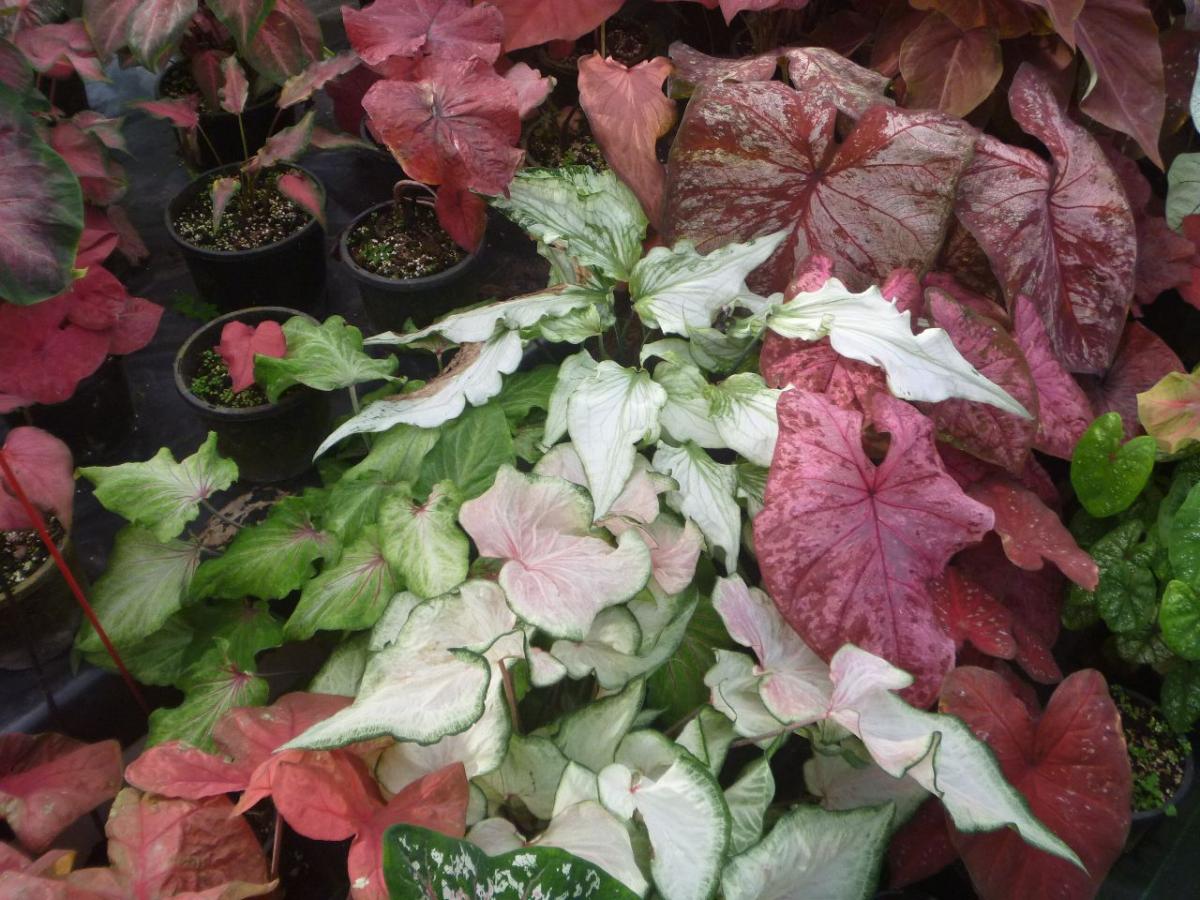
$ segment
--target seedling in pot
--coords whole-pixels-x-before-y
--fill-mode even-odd
[[[347,244],[351,257],[361,267],[377,275],[400,280],[428,277],[449,269],[460,262],[468,255],[439,225],[434,208],[436,195],[433,189],[419,182],[401,179],[393,187],[393,203],[380,208],[354,225]]]
[[[239,321],[228,322],[223,328],[220,341],[215,348],[205,351],[201,358],[200,366],[190,385],[193,394],[212,404],[232,408],[248,408],[265,405],[269,402],[266,393],[255,381],[254,364],[256,356],[283,358],[287,350],[286,338],[279,322],[267,320],[253,327]]]

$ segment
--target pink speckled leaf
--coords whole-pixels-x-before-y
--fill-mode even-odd
[[[674,125],[676,117],[675,102],[663,95],[663,84],[672,69],[670,59],[658,57],[629,68],[611,57],[604,59],[596,53],[579,61],[579,98],[596,140],[613,170],[635,193],[652,225],[660,229],[665,179],[665,171],[656,154],[656,144]]]
[[[1027,64],[1014,77],[1009,103],[1019,124],[1049,148],[1053,158],[1052,165],[1030,151],[1006,145],[986,135],[979,139],[974,160],[962,179],[955,213],[983,247],[1002,282],[1010,307],[1020,293],[1032,298],[1046,327],[1056,354],[1070,371],[1103,372],[1112,358],[1133,294],[1137,248],[1133,218],[1120,181],[1095,140],[1060,110],[1047,80]]]
[[[1130,438],[1141,432],[1137,412],[1137,395],[1149,390],[1169,373],[1186,371],[1180,359],[1161,338],[1140,323],[1131,321],[1126,328],[1111,367],[1100,378],[1080,377],[1080,382],[1091,403],[1096,417],[1108,412],[1118,412],[1124,422],[1126,439]]]
[[[996,31],[986,27],[964,30],[944,16],[935,14],[928,16],[904,41],[900,55],[900,68],[907,87],[906,103],[909,107],[937,109],[953,115],[965,116],[986,100],[998,83],[1003,71],[1001,47]]]
[[[709,56],[677,40],[670,45],[668,54],[674,66],[674,70],[669,81],[669,94],[678,99],[689,97],[700,87],[725,81],[746,82],[771,81],[779,64],[776,53],[767,53],[738,58],[728,58]]]
[[[956,182],[969,157],[974,133],[965,123],[937,114],[877,106],[867,111],[841,147],[834,144],[835,107],[776,83],[723,83],[706,88],[691,101],[677,135],[668,167],[667,228],[671,239],[691,238],[703,253],[728,243],[786,230],[789,237],[772,258],[751,277],[751,286],[763,293],[783,290],[796,264],[819,252],[835,260],[835,274],[854,291],[881,281],[896,267],[927,270],[941,244]]]
[[[768,331],[760,355],[760,369],[768,386],[777,389],[791,385],[798,389],[823,395],[840,408],[861,412],[870,411],[870,399],[875,393],[887,391],[886,376],[881,368],[841,356],[832,349],[827,338],[814,342],[783,338]]]
[[[379,0],[367,8],[359,10],[349,6],[343,7],[343,19],[348,39],[360,58],[369,66],[380,67],[395,57],[416,61],[426,57],[465,60],[474,57],[491,64],[499,57],[505,22],[502,13],[489,3],[474,5],[468,0]]]
[[[994,752],[1005,777],[1028,800],[1033,814],[1077,853],[1087,871],[1025,844],[1013,830],[1003,829],[984,834],[952,833],[952,840],[961,855],[982,900],[1021,897],[1093,898],[1115,860],[1121,855],[1130,826],[1132,779],[1120,718],[1102,674],[1092,669],[1074,673],[1058,687],[1037,721],[1001,675],[981,668],[965,667],[950,673],[943,686],[940,709],[962,719]]]
[[[55,837],[78,818],[101,803],[114,797],[121,785],[120,745],[115,741],[87,744],[56,734],[29,735],[10,733],[0,736],[0,816],[6,821],[25,848],[34,853],[40,853],[48,849]]]
[[[1007,659],[1013,658],[1017,651],[1017,644],[1011,632],[1012,613],[980,586],[966,577],[951,565],[939,576],[930,581],[929,590],[939,619],[959,649],[968,641],[979,650],[989,656]]]
[[[226,56],[222,62],[221,67],[223,79],[219,92],[220,104],[223,110],[234,115],[241,115],[245,108],[249,95],[249,84],[244,71],[236,56]]]
[[[556,40],[574,40],[595,29],[620,9],[624,0],[573,0],[569,4],[558,0],[491,0],[491,5],[499,8],[504,18],[504,36],[503,49],[507,52]]]
[[[870,107],[880,104],[892,105],[892,101],[885,96],[889,79],[875,71],[860,66],[834,51],[823,47],[781,49],[779,54],[786,68],[788,78],[797,91],[804,95],[807,102],[829,103],[847,115],[858,118]]]
[[[786,619],[820,655],[829,659],[844,643],[854,643],[912,674],[918,683],[910,690],[912,702],[923,705],[935,695],[943,675],[953,664],[954,644],[938,622],[926,582],[941,573],[952,554],[982,537],[993,525],[992,511],[968,498],[943,468],[934,445],[931,423],[907,404],[880,393],[873,401],[872,420],[892,437],[886,458],[875,466],[861,448],[863,415],[840,409],[821,396],[796,390],[783,394],[778,404],[779,438],[766,489],[765,507],[754,521],[755,542],[765,584]]]
[[[979,372],[1006,391],[1026,408],[1034,418],[1022,418],[987,404],[958,399],[952,399],[929,405],[928,412],[938,429],[940,436],[969,453],[1018,473],[1023,469],[1037,430],[1038,395],[1025,358],[1017,344],[1000,325],[961,306],[946,292],[932,287],[926,297],[934,324],[948,331],[956,347]]]
[[[923,285],[928,288],[936,288],[943,291],[959,304],[975,314],[997,322],[1007,330],[1011,330],[1012,323],[1006,309],[987,296],[965,286],[952,274],[945,272],[929,272],[922,281]]]

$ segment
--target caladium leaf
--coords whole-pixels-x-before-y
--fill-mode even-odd
[[[422,462],[416,488],[419,493],[431,489],[440,482],[452,482],[459,500],[473,499],[491,487],[496,471],[504,464],[515,465],[517,459],[508,418],[495,402],[481,407],[471,407],[455,420],[443,426],[441,435],[432,451]]]
[[[1173,575],[1195,587],[1200,587],[1200,504],[1200,491],[1193,486],[1170,520],[1170,525],[1165,537]]]
[[[788,812],[778,821],[764,840],[730,860],[722,874],[722,893],[729,900],[760,900],[791,897],[801,884],[806,895],[834,900],[862,900],[873,895],[887,847],[895,809],[890,805],[834,813],[811,806],[800,806]]]
[[[96,51],[82,21],[74,18],[62,23],[44,24],[29,28],[22,28],[10,33],[15,44],[30,65],[38,72],[55,79],[69,77],[74,74],[88,81],[108,81],[98,59]]]
[[[630,683],[620,693],[608,696],[567,714],[554,727],[553,742],[566,759],[597,773],[618,759],[618,748],[634,726],[638,715],[643,709],[645,694],[645,684],[639,680]]]
[[[315,15],[302,0],[275,0],[275,5],[255,34],[249,46],[241,49],[241,55],[251,67],[273,84],[282,86],[290,78],[298,74],[322,55],[322,42],[320,25]]]
[[[892,105],[892,101],[886,97],[889,79],[875,71],[859,66],[835,51],[825,47],[787,48],[779,51],[779,56],[786,68],[788,78],[797,91],[816,101],[831,104],[847,115],[857,119],[871,107],[879,104]]]
[[[293,202],[325,228],[326,222],[323,192],[313,180],[304,174],[293,172],[286,172],[279,177],[275,186],[279,193]]]
[[[73,279],[72,269],[84,222],[82,194],[77,180],[63,158],[42,140],[33,120],[20,107],[19,99],[11,92],[4,90],[0,92],[0,114],[6,125],[0,132],[0,153],[7,162],[0,174],[0,194],[7,198],[0,222],[0,295],[11,303],[25,305],[41,301],[65,291]]]
[[[679,41],[675,41],[670,45],[668,53],[674,67],[668,83],[670,96],[679,99],[688,98],[700,87],[725,81],[748,82],[771,81],[778,67],[778,59],[774,52],[733,59],[709,56]]]
[[[750,284],[769,291],[782,290],[795,267],[813,253],[824,253],[836,261],[835,274],[855,288],[882,281],[897,266],[922,271],[928,268],[942,242],[955,184],[969,157],[973,135],[966,125],[935,113],[903,111],[880,105],[866,112],[847,141],[840,147],[833,145],[834,107],[777,83],[751,84],[722,83],[708,88],[687,107],[668,165],[667,231],[670,239],[691,238],[704,253],[733,240],[742,241],[786,229],[789,237]],[[888,198],[903,197],[899,206],[879,207],[884,182]],[[858,236],[853,243],[839,237],[849,232]]]
[[[1033,302],[1024,295],[1017,295],[1013,305],[1013,336],[1024,355],[1037,392],[1038,422],[1034,448],[1063,459],[1069,459],[1075,445],[1095,416],[1087,396],[1055,356],[1048,334]]]
[[[1156,440],[1159,448],[1164,453],[1173,454],[1190,447],[1200,440],[1200,376],[1172,371],[1161,379],[1152,388],[1137,395],[1138,419],[1148,434]]]
[[[699,527],[715,556],[720,556],[727,573],[736,571],[740,543],[741,511],[736,499],[738,488],[736,466],[716,462],[710,455],[690,440],[679,447],[659,442],[653,460],[655,470],[675,479],[679,489],[668,494],[667,501],[672,508]]]
[[[112,641],[120,647],[135,643],[158,630],[184,604],[192,576],[199,565],[201,557],[198,545],[175,540],[161,541],[153,533],[134,526],[127,526],[118,532],[105,574],[95,583],[90,597],[93,608]],[[76,638],[76,647],[86,654],[104,653],[104,648],[97,633],[88,625],[81,628]]]
[[[128,44],[136,60],[152,71],[158,71],[172,54],[184,30],[197,11],[197,0],[146,0],[129,11],[127,30]]]
[[[672,248],[655,247],[633,267],[629,280],[629,292],[638,315],[646,325],[669,334],[688,335],[691,330],[711,326],[719,312],[750,292],[745,279],[775,252],[787,236],[784,231],[745,242],[728,244],[705,255],[698,253],[690,241],[681,241]]]
[[[508,751],[499,767],[476,782],[490,801],[495,804],[506,803],[510,797],[519,799],[529,811],[540,818],[549,819],[553,815],[555,796],[569,761],[550,739],[541,735],[523,736],[514,732],[509,741]],[[610,759],[615,745],[621,738],[611,739]],[[606,734],[604,743],[609,744],[610,738]]]
[[[1165,211],[1167,223],[1177,231],[1181,230],[1183,222],[1187,217],[1200,212],[1200,153],[1180,153],[1173,160],[1168,171],[1168,191]]]
[[[397,57],[413,66],[421,60],[436,57],[448,59],[468,59],[474,57],[489,65],[499,58],[505,18],[493,4],[472,5],[468,0],[385,0],[362,10],[352,8],[344,10],[343,19],[347,37],[358,56],[368,65],[382,72],[397,64]]]
[[[676,120],[675,102],[664,95],[663,84],[671,71],[671,61],[662,56],[628,67],[612,57],[602,58],[598,52],[578,62],[579,99],[594,136],[610,166],[637,196],[650,222],[660,229],[666,173],[656,154],[656,142],[669,132]]]
[[[251,44],[258,30],[271,12],[275,5],[275,0],[206,0],[206,4],[216,18],[232,35],[239,48],[246,48]]]
[[[997,658],[1010,659],[1016,655],[1017,645],[1012,633],[1012,614],[1005,606],[994,598],[981,586],[962,574],[953,566],[949,566],[942,575],[929,581],[929,589],[938,617],[960,651],[967,640],[981,652]]]
[[[527,121],[533,118],[537,111],[553,90],[555,79],[549,76],[544,76],[537,70],[522,62],[518,62],[502,74],[513,85],[517,92],[518,108],[522,121]]]
[[[500,469],[492,487],[480,497],[464,504],[458,518],[482,556],[505,560],[497,579],[514,611],[523,619],[557,636],[582,641],[597,614],[604,608],[626,601],[644,587],[650,575],[650,553],[644,541],[633,531],[622,534],[615,548],[589,533],[594,516],[592,505],[583,492],[563,480],[521,475],[509,466]]]
[[[1126,328],[1111,366],[1103,376],[1096,378],[1081,376],[1079,380],[1097,416],[1113,411],[1119,413],[1123,422],[1125,437],[1130,438],[1138,434],[1137,395],[1148,390],[1162,378],[1173,372],[1183,372],[1184,368],[1178,357],[1162,339],[1138,322],[1130,322]]]
[[[304,584],[299,602],[285,626],[285,633],[289,639],[301,640],[309,638],[319,630],[360,630],[374,625],[398,588],[396,576],[385,556],[380,528],[365,528],[335,563],[326,566],[318,576]]]
[[[0,450],[26,496],[38,510],[54,514],[64,526],[69,528],[72,520],[74,489],[73,463],[70,449],[61,441],[49,433],[35,427],[22,426],[12,429],[8,434]],[[35,527],[6,478],[0,477],[0,531],[22,530]]]
[[[585,167],[568,167],[554,170],[528,169],[517,175],[508,187],[507,198],[494,197],[491,203],[542,244],[560,248],[581,266],[596,268],[613,280],[628,281],[635,265],[642,256],[642,242],[646,234],[647,220],[635,195],[612,171],[599,172]]]
[[[196,129],[199,125],[199,95],[190,95],[185,97],[172,99],[151,101],[138,101],[130,104],[134,107],[140,109],[157,118],[161,118],[166,120],[176,127],[190,131]]]
[[[937,109],[953,115],[965,116],[986,100],[998,83],[1003,72],[1003,63],[1000,43],[996,30],[989,28],[963,29],[942,14],[931,13],[905,39],[900,51],[899,66],[907,87],[906,104],[913,107]]]
[[[82,20],[101,59],[106,61],[118,50],[124,47],[127,41],[129,16],[142,0],[85,0],[82,4]]]
[[[940,574],[953,552],[979,540],[993,525],[992,511],[967,497],[942,467],[933,444],[931,424],[907,405],[881,394],[875,398],[872,420],[892,435],[888,455],[878,467],[869,462],[861,446],[862,415],[839,409],[817,395],[791,391],[779,401],[780,438],[767,486],[766,505],[754,522],[755,544],[767,589],[787,619],[816,651],[826,658],[850,641],[899,665],[915,676],[914,702],[931,699],[953,660],[953,644],[938,624],[924,582]],[[813,527],[798,534],[794,522],[808,521]],[[920,531],[920,544],[910,544],[906,537]]]
[[[234,393],[244,390],[254,384],[254,364],[256,356],[283,357],[287,351],[286,338],[279,322],[269,320],[252,327],[240,321],[231,321],[224,326],[216,350],[228,367]],[[240,180],[230,179],[235,181],[240,186]]]
[[[594,799],[588,799],[558,810],[545,830],[527,846],[557,847],[593,864],[622,883],[638,896],[643,896],[649,886],[638,865],[627,828]]]
[[[376,360],[364,352],[361,332],[355,327],[347,324],[341,316],[331,316],[319,325],[302,316],[294,316],[285,323],[282,330],[286,345],[287,354],[277,357],[271,356],[255,358],[255,373],[257,380],[265,386],[269,399],[274,402],[293,385],[302,384],[317,390],[330,391],[349,387],[367,381],[390,378],[396,369],[397,362],[394,357]]]
[[[296,124],[281,129],[270,136],[259,151],[246,163],[246,169],[251,172],[267,170],[281,163],[294,161],[304,153],[309,146],[314,127],[315,111],[310,110]]]
[[[1087,870],[1038,852],[1024,845],[1015,834],[1005,831],[984,835],[955,832],[953,841],[965,861],[976,888],[984,897],[1031,896],[1052,889],[1068,895],[1093,895],[1123,848],[1130,824],[1131,775],[1117,710],[1110,697],[1103,677],[1093,669],[1074,673],[1059,687],[1037,722],[1000,675],[977,668],[962,668],[949,675],[942,691],[942,709],[966,722],[974,732],[989,743],[1008,781],[1026,797],[1034,814],[1047,823],[1078,855]]]
[[[1114,411],[1096,418],[1076,446],[1071,465],[1071,482],[1080,501],[1091,515],[1101,518],[1113,515],[1129,507],[1144,488],[1153,470],[1156,445],[1154,438],[1145,435],[1122,443],[1124,432],[1121,417]]]
[[[214,232],[219,231],[227,206],[241,190],[242,186],[241,179],[236,177],[220,177],[213,180],[209,188],[212,206],[212,227]]]
[[[169,449],[164,447],[149,461],[106,467],[87,467],[80,469],[80,474],[94,484],[96,497],[106,507],[134,524],[148,528],[160,541],[167,541],[177,536],[199,513],[201,502],[232,485],[239,475],[236,463],[221,457],[217,451],[217,433],[211,432],[196,452],[179,463]]]
[[[730,850],[732,854],[740,854],[761,841],[767,811],[774,797],[776,788],[769,757],[765,756],[752,762],[744,768],[737,780],[725,790],[724,795],[731,817],[731,835]]]
[[[283,86],[276,105],[281,109],[288,108],[305,101],[330,82],[346,74],[361,64],[359,58],[354,52],[344,51],[326,59],[318,60],[307,67],[303,72],[288,79]],[[357,12],[348,8],[347,13]]]
[[[914,336],[909,311],[901,311],[875,287],[855,294],[834,277],[817,291],[800,291],[781,305],[772,305],[766,313],[766,328],[783,337],[815,340],[828,336],[831,347],[841,355],[880,366],[885,371],[891,392],[900,398],[935,402],[952,398],[982,402],[1027,420],[1031,415],[1018,400],[979,372],[958,350],[946,331],[931,327]],[[1012,357],[1009,369],[1018,364]],[[985,336],[994,333],[984,327]]]
[[[1162,708],[1171,727],[1179,733],[1184,733],[1193,727],[1200,715],[1200,665],[1193,662],[1182,662],[1173,666],[1164,679],[1161,697]]]
[[[25,848],[33,853],[44,853],[58,835],[79,817],[115,796],[121,785],[122,764],[119,745],[114,740],[88,744],[57,734],[28,735],[10,732],[0,737],[0,814]]]
[[[380,504],[379,519],[383,541],[383,553],[390,566],[403,579],[408,589],[420,597],[427,598],[447,593],[467,579],[469,543],[456,521],[459,504],[453,484],[441,483],[435,487],[422,504],[398,493],[389,494]]]
[[[436,896],[468,895],[481,890],[496,900],[514,900],[534,896],[554,899],[576,897],[586,900],[635,900],[638,896],[606,871],[564,850],[549,846],[529,846],[498,855],[489,855],[471,842],[454,840],[421,828],[398,826],[386,832],[383,843],[384,871],[390,896],[395,900],[425,900],[433,890]]]
[[[442,374],[418,391],[386,398],[373,403],[334,431],[317,450],[317,457],[346,437],[354,434],[383,432],[401,424],[413,425],[423,428],[433,428],[460,415],[467,404],[479,406],[500,392],[503,380],[501,376],[515,371],[522,361],[522,342],[518,332],[502,331],[484,344],[470,344],[461,348],[452,362]]]
[[[719,777],[731,745],[736,734],[729,719],[711,706],[705,705],[700,707],[697,713],[685,726],[675,741],[708,767],[715,776]]]
[[[1027,64],[1015,76],[1008,100],[1018,123],[1051,151],[1052,162],[984,135],[977,143],[975,158],[961,180],[955,213],[987,253],[1011,306],[1021,294],[1035,301],[1056,353],[1070,371],[1100,372],[1106,369],[1115,351],[1134,289],[1137,243],[1132,213],[1119,178],[1094,138],[1065,115],[1045,77]]]
[[[567,5],[550,0],[496,0],[492,5],[499,8],[504,17],[504,51],[508,52],[556,40],[574,40],[597,28],[620,9],[622,0],[583,0]]]
[[[226,56],[221,64],[222,84],[219,90],[220,105],[224,111],[236,116],[240,116],[244,110],[249,96],[249,82],[236,56]]]
[[[1193,661],[1200,660],[1200,597],[1187,582],[1173,580],[1168,583],[1163,592],[1159,614],[1159,621],[1163,643],[1172,651],[1185,659]]]

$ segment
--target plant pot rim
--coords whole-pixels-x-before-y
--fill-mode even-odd
[[[176,202],[201,181],[215,174],[234,169],[240,169],[243,163],[230,163],[206,171],[191,180],[166,204],[163,214],[166,229],[172,240],[178,245],[199,256],[210,259],[243,259],[270,253],[290,243],[297,241],[314,230],[322,228],[320,222],[311,216],[308,222],[298,230],[275,242],[254,248],[231,251],[200,247],[183,238],[177,231],[173,219],[173,213]],[[323,205],[327,199],[323,183],[313,172],[295,163],[281,163],[277,165],[303,173],[316,185]]]
[[[339,255],[342,262],[357,279],[388,289],[401,292],[414,292],[423,291],[454,280],[474,265],[483,249],[483,243],[475,250],[470,252],[454,266],[434,274],[417,278],[397,279],[379,275],[362,267],[353,259],[349,246],[350,235],[362,220],[376,211],[393,205],[394,200],[387,200],[370,207],[357,215],[343,231],[339,240]]]
[[[1195,755],[1194,750],[1186,759],[1182,778],[1179,785],[1168,800],[1160,807],[1147,810],[1131,810],[1131,823],[1138,823],[1152,821],[1164,816],[1166,808],[1182,801],[1191,789],[1194,778],[1194,759]],[[1119,688],[1126,696],[1140,704],[1155,710],[1160,709],[1160,704],[1156,703],[1153,699],[1138,691],[1121,684],[1114,684],[1113,687]],[[1186,739],[1187,735],[1180,735],[1181,739]]]
[[[215,318],[194,331],[177,351],[173,365],[173,374],[176,388],[185,401],[197,411],[210,416],[217,416],[231,420],[249,421],[268,417],[303,403],[311,389],[301,385],[291,389],[277,402],[242,408],[226,407],[211,403],[195,395],[191,390],[182,373],[182,365],[189,352],[211,334],[215,333],[216,337],[211,346],[203,349],[213,349],[219,341],[219,332],[228,322],[238,320],[250,314],[267,314],[262,320],[269,318],[282,323],[294,316],[300,316],[315,324],[319,324],[314,317],[304,312],[286,307],[270,306],[257,306],[231,312]]]
[[[58,570],[54,559],[51,555],[36,570],[10,589],[12,597],[15,602],[21,602],[29,594],[37,590],[51,572]],[[63,538],[55,545],[64,556],[69,552],[73,530],[72,526],[65,526]],[[7,606],[7,597],[0,591],[0,607]]]
[[[269,105],[273,106],[281,93],[281,88],[273,85],[266,93],[256,100],[248,104],[243,112],[243,116]],[[168,73],[187,64],[186,58],[175,58],[158,75],[155,81],[155,98],[160,99],[171,99],[165,97],[162,91],[162,83]],[[200,111],[199,114],[202,119],[214,119],[224,117],[236,118],[235,114],[222,110],[208,112]]]

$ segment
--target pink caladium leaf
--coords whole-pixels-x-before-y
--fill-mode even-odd
[[[64,736],[52,734],[30,735],[11,733],[0,736],[0,813],[26,849],[38,854],[48,849],[55,837],[78,818],[100,804],[114,797],[121,786],[121,756],[119,744],[115,741],[86,744]]]
[[[954,641],[957,649],[961,650],[967,641],[988,656],[1011,659],[1016,655],[1017,645],[1012,633],[1012,614],[1005,606],[994,598],[983,588],[963,575],[952,564],[939,576],[930,581],[929,589],[939,620]]]
[[[1063,459],[1070,459],[1075,445],[1095,417],[1090,401],[1078,384],[1063,367],[1055,355],[1043,322],[1032,302],[1025,295],[1018,295],[1013,304],[1014,336],[1026,359],[1037,390],[1039,415],[1034,446],[1041,451]]]
[[[857,118],[873,105],[893,103],[885,94],[890,79],[872,70],[859,66],[835,51],[822,47],[786,48],[777,51],[791,83],[809,102],[828,103],[847,115]]]
[[[296,125],[282,129],[269,137],[263,146],[247,164],[247,168],[252,171],[269,169],[281,163],[294,161],[306,151],[310,144],[314,127],[315,111],[309,110]]]
[[[220,342],[215,349],[228,366],[234,392],[240,392],[254,384],[254,360],[257,355],[283,359],[287,351],[286,339],[279,323],[274,321],[265,321],[253,327],[238,321],[231,321],[223,327]]]
[[[1096,417],[1108,412],[1119,412],[1124,424],[1127,439],[1139,434],[1140,428],[1137,413],[1137,395],[1149,390],[1169,373],[1186,371],[1180,359],[1161,338],[1140,323],[1131,321],[1126,328],[1111,367],[1100,378],[1080,377],[1080,383],[1091,402]]]
[[[1045,144],[1054,159],[1051,165],[1027,150],[1011,147],[985,135],[977,143],[975,159],[961,181],[956,214],[985,250],[1002,282],[1010,307],[1021,293],[1035,301],[1057,355],[1069,371],[1102,372],[1112,359],[1133,294],[1137,248],[1133,218],[1122,185],[1095,139],[1061,112],[1047,80],[1027,64],[1015,75],[1009,99],[1014,116],[1024,129]]]
[[[934,271],[927,274],[921,282],[927,288],[936,288],[948,294],[955,302],[977,315],[997,322],[1007,330],[1011,330],[1012,322],[1007,310],[988,296],[966,287],[951,273]]]
[[[165,119],[178,128],[190,131],[196,129],[199,125],[199,95],[189,95],[185,97],[165,100],[147,101],[137,101],[130,105],[142,110],[155,117]]]
[[[281,86],[290,78],[299,74],[315,60],[320,59],[323,51],[323,44],[319,22],[303,0],[276,0],[275,6],[255,34],[250,46],[244,49],[242,55],[250,66],[272,83]]]
[[[150,252],[136,228],[131,221],[123,207],[111,203],[105,211],[110,222],[115,229],[119,239],[117,250],[133,265],[138,266],[149,257]]]
[[[634,530],[621,534],[616,547],[591,534],[593,506],[585,493],[562,479],[525,476],[508,466],[500,469],[491,488],[481,496],[462,505],[459,521],[476,545],[481,556],[506,560],[497,578],[512,610],[525,620],[558,637],[582,641],[597,614],[603,609],[630,599],[647,584],[651,573],[650,550]]]
[[[48,24],[17,31],[12,39],[35,70],[53,79],[64,79],[75,73],[87,81],[107,81],[91,39],[84,27],[82,20],[74,19],[61,24]]]
[[[491,4],[503,13],[504,27],[503,50],[507,52],[556,40],[574,40],[597,28],[620,9],[623,0],[577,0],[571,3],[563,3],[558,0],[492,0]]]
[[[1085,57],[1092,76],[1089,89],[1079,105],[1082,111],[1102,124],[1133,137],[1151,160],[1162,167],[1158,144],[1165,111],[1165,80],[1157,27],[1151,9],[1140,0],[1086,0],[1075,22],[1074,30],[1078,48]]]
[[[961,718],[994,752],[1006,779],[1025,796],[1035,816],[1078,853],[1085,870],[1026,845],[1013,831],[1003,829],[983,834],[953,832],[952,838],[982,899],[1037,896],[1092,897],[1123,850],[1130,826],[1132,782],[1129,757],[1123,737],[1120,716],[1102,675],[1093,669],[1075,672],[1056,689],[1041,717],[1036,719],[1000,675],[980,668],[964,667],[949,674],[942,688],[941,710]]]
[[[119,242],[119,235],[105,210],[90,205],[85,207],[84,225],[76,256],[76,268],[86,269],[91,266],[104,262],[116,249]]]
[[[596,53],[579,61],[579,98],[596,140],[612,168],[637,196],[649,220],[656,228],[660,228],[665,180],[665,171],[656,154],[657,141],[670,131],[676,120],[676,104],[663,94],[663,84],[671,70],[671,61],[664,57],[658,57],[629,68],[611,57],[605,59]]]
[[[347,51],[311,64],[299,74],[290,78],[285,82],[277,102],[279,109],[288,108],[308,99],[327,84],[356,68],[360,64],[357,55]],[[346,11],[350,11],[352,7],[345,7]]]
[[[773,52],[738,58],[725,58],[709,56],[677,40],[669,46],[668,54],[674,67],[669,80],[669,95],[680,100],[689,97],[700,87],[725,81],[744,82],[759,82],[772,80],[778,67],[778,56]]]
[[[84,24],[101,59],[106,61],[116,52],[127,45],[129,17],[142,0],[83,0],[82,9]]]
[[[60,120],[49,132],[50,145],[61,155],[78,179],[85,200],[104,207],[122,198],[129,184],[124,171],[98,137],[89,133],[68,120]]]
[[[520,135],[520,120],[516,89],[493,69],[476,61],[433,61],[421,81],[406,82],[386,80],[375,83],[362,100],[374,132],[387,145],[410,176],[429,184],[455,183],[486,194],[504,194],[523,155],[515,146]]]
[[[52,513],[68,529],[72,520],[74,488],[73,460],[69,448],[56,437],[36,427],[20,426],[9,432],[0,451],[13,471],[26,496],[43,514]],[[5,478],[0,477],[0,531],[35,528],[35,523],[31,522],[15,491]]]
[[[796,265],[816,252],[834,259],[835,275],[855,291],[882,280],[896,267],[925,272],[941,244],[957,180],[969,157],[974,134],[970,126],[939,114],[876,106],[866,112],[841,147],[834,144],[835,108],[777,83],[719,84],[707,88],[690,102],[677,135],[668,168],[667,223],[668,239],[692,238],[703,253],[728,243],[786,230],[789,238],[749,281],[760,293],[782,290]]]
[[[953,115],[965,116],[986,100],[998,83],[1003,72],[1003,61],[999,37],[994,29],[986,27],[963,29],[944,16],[934,13],[929,16],[904,40],[900,55],[900,69],[907,87],[906,104],[911,107],[937,109]]]
[[[959,399],[952,399],[929,405],[928,412],[942,437],[961,449],[1018,473],[1023,469],[1037,430],[1038,395],[1025,358],[1018,345],[999,324],[962,307],[947,292],[934,288],[928,291],[926,297],[934,324],[948,332],[956,347],[979,372],[1006,391],[1028,410],[1033,418],[1020,417],[986,404]]]
[[[995,516],[995,530],[1000,537],[1005,553],[1013,563],[1023,569],[1036,570],[1042,568],[1044,559],[1053,562],[1067,577],[1087,590],[1094,590],[1098,582],[1099,570],[1093,558],[1080,548],[1055,511],[1049,508],[1032,492],[1013,481],[1002,477],[992,477],[967,488],[968,495],[992,509]]]
[[[0,302],[0,328],[7,337],[0,345],[0,407],[5,411],[35,403],[49,404],[62,402],[72,395],[78,383],[98,369],[108,354],[110,338],[106,332],[91,330],[66,321],[67,312],[73,306],[70,293],[63,294],[32,307],[22,307]]]
[[[503,72],[504,78],[516,88],[519,114],[523,121],[532,117],[549,95],[554,85],[554,79],[544,76],[537,70],[522,62],[518,62]]]
[[[943,675],[953,666],[954,645],[938,621],[926,582],[940,574],[953,553],[980,539],[994,525],[991,510],[967,497],[942,466],[935,449],[931,422],[906,404],[887,395],[875,395],[871,412],[876,426],[892,435],[886,458],[877,466],[868,459],[862,448],[863,415],[838,408],[819,395],[793,390],[782,395],[778,404],[779,438],[766,489],[765,506],[754,522],[755,543],[766,587],[785,617],[817,652],[829,659],[843,644],[853,643],[913,674],[912,703],[925,706],[935,695]],[[801,531],[794,526],[799,520],[810,524]]]
[[[206,0],[206,5],[219,22],[229,31],[238,47],[248,47],[274,5],[274,0]]]
[[[364,63],[383,72],[387,62],[397,57],[413,61],[429,58],[464,60],[475,58],[489,65],[499,58],[506,20],[500,11],[490,3],[474,5],[468,0],[379,0],[365,9],[357,10],[352,7],[343,7],[343,21],[350,44]]]
[[[222,85],[219,90],[220,105],[223,110],[236,116],[240,116],[244,110],[249,96],[249,82],[236,56],[229,55],[221,63]]]
[[[220,90],[224,80],[222,69],[224,61],[230,55],[222,51],[207,49],[194,54],[190,60],[190,70],[207,107],[212,110],[218,110],[221,105]]]
[[[998,282],[987,255],[969,230],[955,217],[952,221],[935,265],[937,271],[929,273],[926,278],[944,275],[951,278],[963,288],[994,302],[997,306],[1004,306],[1003,290]],[[965,302],[949,285],[940,284],[944,289],[948,290],[961,302]]]
[[[283,195],[299,206],[324,227],[326,222],[323,195],[314,182],[306,175],[295,172],[289,172],[280,176],[276,184],[277,190]]]
[[[212,227],[215,232],[219,230],[229,204],[242,189],[242,182],[240,178],[236,177],[220,177],[213,180],[209,188],[212,206]]]
[[[438,187],[435,205],[439,225],[458,245],[470,253],[480,249],[486,230],[487,203],[484,199],[453,178]]]

